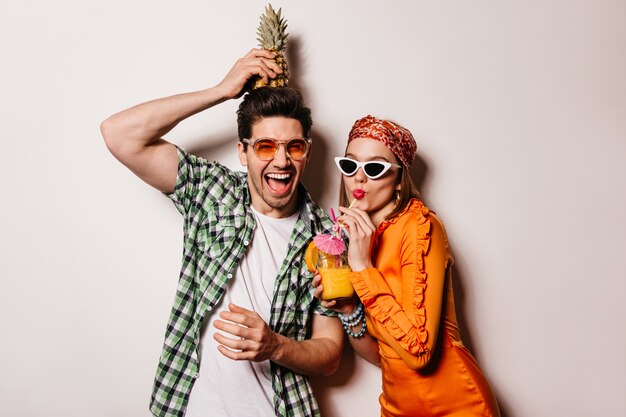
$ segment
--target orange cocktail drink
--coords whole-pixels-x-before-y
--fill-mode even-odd
[[[354,293],[354,289],[351,283],[350,278],[351,270],[348,264],[346,254],[334,255],[319,251],[317,267],[321,277],[321,283],[323,287],[322,298],[326,300],[351,297]]]

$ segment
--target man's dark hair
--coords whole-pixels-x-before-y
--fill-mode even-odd
[[[263,87],[254,90],[246,95],[241,103],[237,112],[238,134],[240,140],[245,139],[250,139],[253,125],[264,117],[272,117],[281,116],[298,120],[302,126],[304,136],[308,137],[312,125],[311,110],[305,106],[302,95],[298,90],[291,88],[277,88]]]

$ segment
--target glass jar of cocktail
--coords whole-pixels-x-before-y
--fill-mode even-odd
[[[321,277],[321,283],[323,287],[322,298],[326,300],[345,298],[351,297],[354,293],[354,289],[350,281],[350,276],[351,270],[348,263],[347,255],[343,253],[335,255],[324,252],[319,250],[317,267]]]

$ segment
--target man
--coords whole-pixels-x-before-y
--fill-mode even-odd
[[[340,323],[315,302],[309,273],[303,260],[304,248],[313,235],[327,231],[331,225],[321,209],[313,203],[300,181],[309,157],[311,116],[298,91],[288,88],[276,89],[260,88],[246,95],[238,110],[238,156],[248,173],[234,172],[216,162],[212,163],[189,154],[161,138],[181,121],[226,100],[239,97],[250,77],[259,76],[267,82],[282,71],[273,61],[274,53],[254,48],[236,63],[220,83],[209,89],[160,99],[138,105],[112,116],[102,123],[101,130],[106,143],[113,155],[143,180],[171,198],[183,216],[185,233],[183,263],[177,294],[167,329],[152,396],[151,411],[156,416],[315,416],[320,414],[305,375],[329,375],[337,369],[343,344],[343,335]]]

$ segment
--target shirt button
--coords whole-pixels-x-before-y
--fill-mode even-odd
[[[198,372],[196,372],[195,377],[196,378],[198,378],[200,376]]]
[[[247,241],[244,241],[244,246],[248,246],[249,245],[249,241],[245,240]]]
[[[229,279],[232,278],[232,274],[230,272],[227,276]]]

